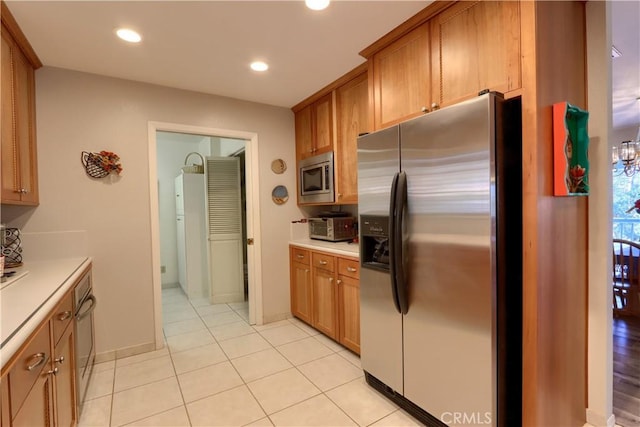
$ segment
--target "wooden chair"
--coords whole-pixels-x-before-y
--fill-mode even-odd
[[[613,307],[614,315],[622,314],[627,315],[636,315],[640,316],[640,270],[639,266],[640,262],[640,243],[621,239],[613,239],[613,279],[612,283],[613,295]]]

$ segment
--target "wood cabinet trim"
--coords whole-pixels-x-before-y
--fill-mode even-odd
[[[372,57],[376,53],[385,48],[394,42],[440,13],[456,2],[457,1],[435,1],[395,28],[366,48],[359,52],[360,55],[368,59]]]
[[[312,104],[336,89],[341,86],[347,83],[361,74],[367,72],[369,66],[368,62],[365,62],[350,71],[331,83],[311,95],[292,107],[291,110],[295,113]]]
[[[13,38],[16,42],[18,46],[34,68],[37,69],[43,66],[35,51],[26,37],[20,28],[5,2],[1,0],[0,5],[1,20],[4,28]]]

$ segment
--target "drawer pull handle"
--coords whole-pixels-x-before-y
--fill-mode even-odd
[[[50,375],[54,375],[54,376],[58,374],[59,370],[57,367],[52,370],[50,370],[46,373]]]
[[[65,360],[64,356],[60,356],[59,358],[54,359],[54,363],[55,362],[59,364],[63,364]]]
[[[319,263],[321,265],[327,265],[327,261],[323,260],[320,260]]]
[[[70,311],[65,311],[61,313],[60,313],[57,318],[60,321],[64,321],[72,317],[72,312]]]
[[[338,284],[336,285],[338,285],[342,284],[342,280],[338,279],[336,283]]]
[[[303,259],[304,257],[304,255],[298,254],[297,257],[299,259]]]
[[[333,283],[334,279],[332,278],[327,279],[329,280],[329,283]]]
[[[36,362],[34,363],[29,363],[26,368],[29,372],[33,370],[44,363],[46,359],[46,355],[44,352],[40,352],[33,355],[28,359],[29,362],[34,361]]]
[[[357,269],[352,267],[348,267],[345,269],[349,272],[352,272],[353,273],[357,271]]]

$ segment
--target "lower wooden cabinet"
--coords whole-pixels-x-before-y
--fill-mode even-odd
[[[11,425],[15,427],[50,426],[54,426],[53,385],[53,373],[51,369],[51,329],[50,322],[46,321],[32,337],[24,349],[18,356],[15,364],[8,373],[10,402],[12,418]]]
[[[75,362],[75,323],[72,315],[74,290],[73,286],[48,317],[26,341],[16,355],[12,357],[2,371],[0,380],[1,396],[0,416],[0,427],[23,427],[73,426],[77,425]]]
[[[347,258],[318,251],[304,249],[294,246],[290,246],[291,311],[293,315],[356,353],[360,354],[360,318],[359,295],[359,260],[352,258]]]
[[[55,402],[57,426],[63,427],[75,426],[77,423],[75,381],[75,355],[74,351],[75,345],[75,334],[73,326],[69,326],[56,346],[53,353],[54,357],[52,366],[54,371],[55,393]]]
[[[312,324],[312,289],[311,282],[310,257],[309,251],[297,248],[290,247],[290,273],[291,283],[290,287],[291,301],[291,309],[294,316],[309,324]]]

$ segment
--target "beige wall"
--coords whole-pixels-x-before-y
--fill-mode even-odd
[[[90,256],[94,258],[94,290],[99,302],[96,311],[97,354],[148,344],[154,342],[154,329],[149,192],[148,121],[154,121],[258,133],[262,251],[263,314],[265,319],[282,317],[289,313],[288,266],[287,248],[290,220],[301,217],[295,202],[295,176],[294,115],[288,109],[49,67],[44,67],[36,72],[36,90],[40,207],[2,209],[3,220],[28,232],[71,230],[88,230]],[[120,155],[124,170],[122,176],[95,181],[85,175],[79,158],[82,151],[110,150]],[[278,184],[287,185],[292,199],[287,204],[279,206],[271,202],[271,189]],[[270,165],[275,158],[283,158],[290,167],[283,175],[271,173]],[[28,247],[24,255],[28,261]]]

